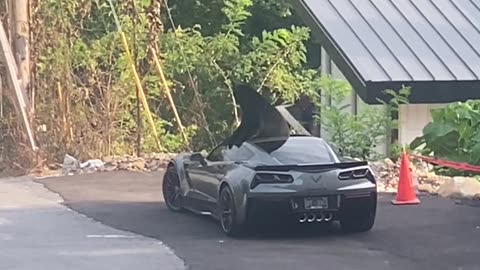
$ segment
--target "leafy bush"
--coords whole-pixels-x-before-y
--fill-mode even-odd
[[[327,76],[323,76],[320,83],[322,93],[331,98],[331,105],[318,104],[321,108],[321,115],[317,117],[317,121],[324,125],[330,140],[336,146],[341,149],[343,155],[354,158],[369,159],[374,159],[380,157],[374,150],[386,135],[387,128],[394,128],[398,123],[393,120],[390,113],[397,110],[399,105],[408,103],[409,88],[402,88],[398,94],[392,90],[385,90],[385,93],[391,96],[389,103],[383,103],[386,110],[377,110],[373,107],[368,106],[359,111],[356,116],[347,110],[351,105],[341,105],[347,97],[348,98],[352,91],[351,87],[347,82],[333,79]]]
[[[480,165],[480,101],[476,100],[468,100],[470,101],[452,103],[444,108],[434,109],[431,111],[432,121],[425,126],[423,130],[423,134],[410,143],[410,147],[414,149],[420,149],[423,155],[433,155],[437,158],[476,165]],[[453,174],[461,174],[458,172],[454,172],[450,170],[443,170],[444,173]]]

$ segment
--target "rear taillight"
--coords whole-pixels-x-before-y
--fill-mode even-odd
[[[266,184],[285,183],[292,183],[294,178],[290,175],[286,174],[281,174],[261,173],[257,173],[255,176],[253,182],[252,180],[251,188],[254,188],[260,184]]]
[[[341,180],[354,180],[364,178],[366,178],[373,183],[375,182],[375,181],[374,177],[369,168],[363,168],[359,169],[356,169],[345,171],[340,172],[338,175],[338,179]]]

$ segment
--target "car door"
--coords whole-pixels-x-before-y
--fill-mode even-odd
[[[227,146],[221,145],[213,149],[209,155],[205,159],[205,163],[203,164],[199,163],[190,165],[188,170],[189,176],[192,182],[192,187],[197,195],[202,198],[200,199],[213,204],[216,203],[217,197],[218,187],[226,172],[227,166],[231,162],[224,160],[224,152],[227,151]]]

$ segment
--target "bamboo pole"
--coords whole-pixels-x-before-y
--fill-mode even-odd
[[[168,99],[173,111],[180,130],[183,136],[183,140],[184,139],[186,143],[188,140],[187,136],[185,132],[184,127],[180,118],[175,104],[169,88],[161,65],[156,52],[154,48],[152,46],[150,49],[154,59],[157,68],[160,75],[161,80],[164,87],[165,93]]]
[[[66,138],[67,132],[67,122],[65,112],[65,103],[63,97],[63,93],[62,88],[60,82],[57,82],[57,92],[59,100],[59,107],[62,115],[63,133],[64,138]]]
[[[122,29],[117,16],[112,1],[108,0],[110,4],[117,26],[118,32],[120,33],[123,47],[124,47],[128,62],[133,74],[135,83],[138,88],[141,100],[145,109],[149,123],[154,134],[154,138],[158,148],[162,152],[164,149],[160,143],[155,125],[145,95],[139,76],[136,70],[135,64],[131,55],[126,37]]]
[[[122,32],[124,31],[120,32],[122,40],[122,43],[126,51],[127,56],[129,63],[130,66],[134,75],[134,79],[139,91],[140,96],[148,118],[149,123],[154,134],[154,138],[157,145],[160,151],[164,150],[159,141],[159,140],[156,128],[146,99],[144,91],[142,86],[131,55],[129,50],[127,41],[124,32]]]
[[[136,121],[137,125],[136,130],[136,153],[137,157],[140,157],[141,153],[141,143],[142,135],[141,131],[142,127],[140,103],[140,96],[139,89],[140,88],[136,87]],[[137,28],[138,18],[136,2],[135,0],[132,1],[134,13],[133,26],[134,31],[133,32],[133,58],[136,66],[140,65],[138,63],[137,45],[136,40],[137,42]]]

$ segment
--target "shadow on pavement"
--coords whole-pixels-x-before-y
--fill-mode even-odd
[[[217,221],[210,217],[193,214],[189,212],[177,213],[171,211],[167,209],[163,202],[126,202],[104,201],[90,201],[86,202],[74,202],[66,203],[69,207],[94,219],[104,224],[120,229],[160,239],[168,242],[169,240],[176,241],[180,238],[197,239],[223,239],[228,237],[224,235]],[[268,239],[273,240],[277,239],[322,238],[341,235],[336,224],[304,224],[300,225],[288,223],[277,223],[269,222],[257,225],[244,236],[234,240]]]

